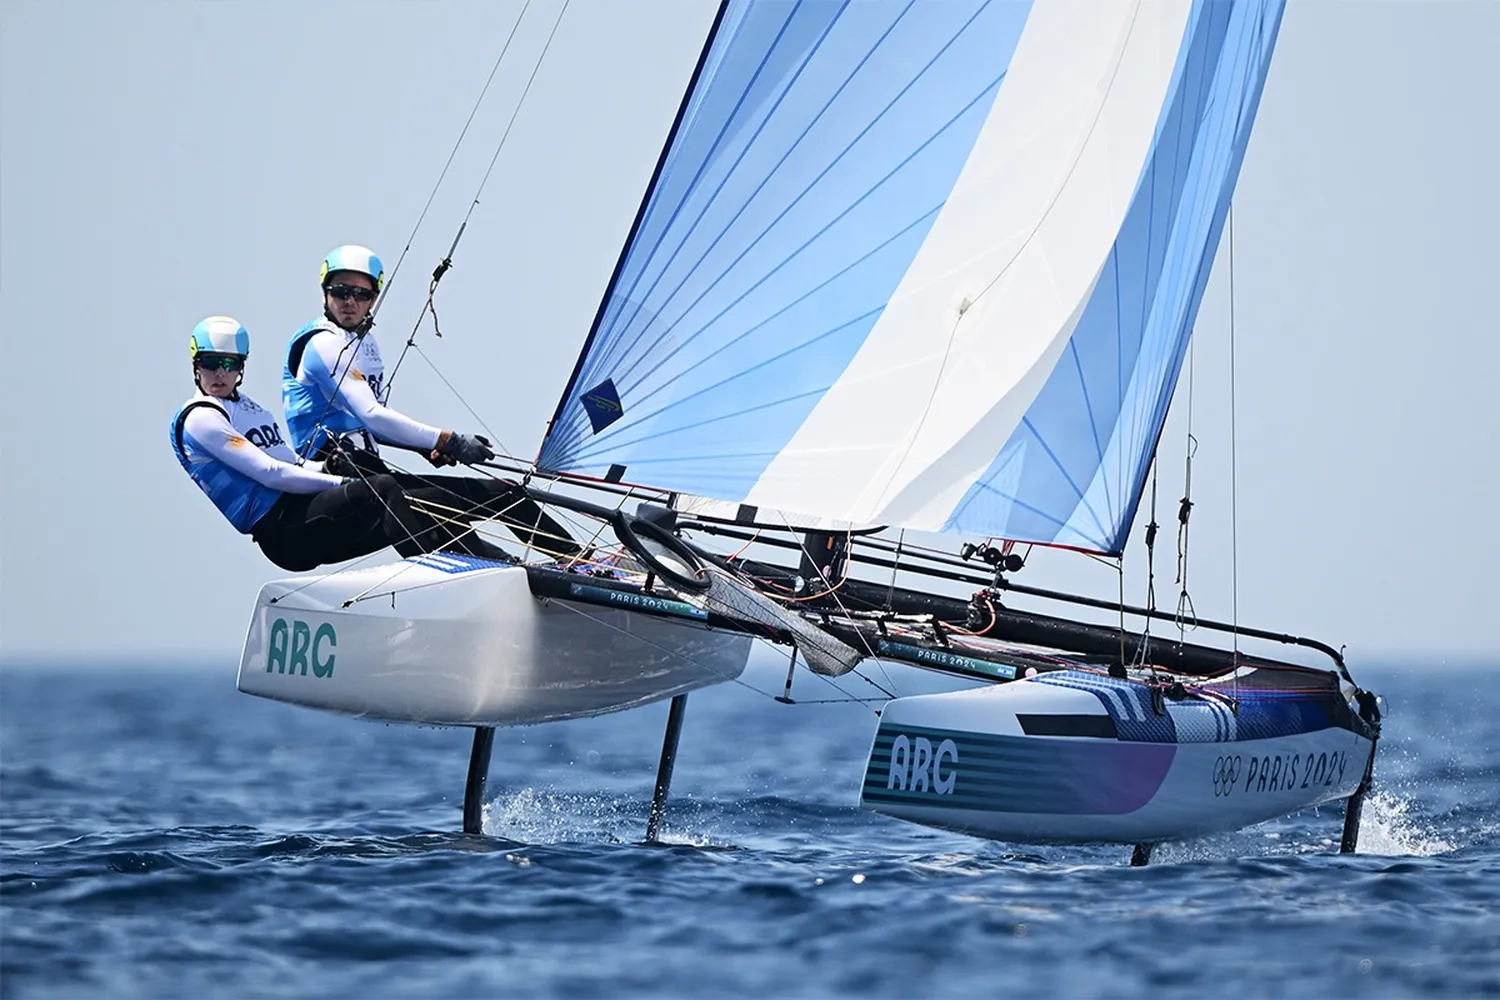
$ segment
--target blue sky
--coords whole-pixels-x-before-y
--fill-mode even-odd
[[[254,339],[247,388],[264,403],[279,403],[279,354],[289,334],[318,311],[317,262],[336,243],[367,243],[394,265],[521,5],[517,4],[26,4],[0,8],[0,454],[0,659],[232,658],[260,583],[280,574],[188,482],[166,446],[168,419],[191,389],[185,342],[196,320],[221,311],[242,319]],[[1228,254],[1222,247],[1200,316],[1192,367],[1195,501],[1188,577],[1199,613],[1320,636],[1363,659],[1438,662],[1500,657],[1490,626],[1500,594],[1495,520],[1500,407],[1492,385],[1500,360],[1491,296],[1500,260],[1494,112],[1500,93],[1490,47],[1500,34],[1500,3],[1291,2],[1234,203],[1235,410],[1230,424]],[[574,1],[567,11],[437,297],[444,338],[419,342],[462,399],[419,357],[402,369],[392,402],[421,420],[470,431],[482,423],[515,454],[531,455],[578,351],[712,14],[711,3]],[[561,5],[535,0],[395,283],[377,329],[392,361],[420,311],[429,271],[448,249]],[[1036,557],[1021,581],[1115,595],[1116,572],[1082,557],[1049,552]],[[1187,370],[1162,446],[1160,519],[1169,524],[1182,489]],[[1158,603],[1175,603],[1173,534],[1164,530],[1157,566]],[[1127,599],[1145,601],[1140,529],[1126,564]],[[1231,504],[1231,439],[1238,464]]]

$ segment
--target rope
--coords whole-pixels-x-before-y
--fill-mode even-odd
[[[520,497],[490,514],[488,507],[448,507],[435,501],[414,497],[403,488],[402,492],[415,512],[424,514],[436,522],[451,527],[463,527],[462,531],[453,541],[471,534],[500,538],[505,537],[497,532],[485,532],[463,517],[483,515],[484,521],[500,517],[522,503]],[[468,497],[440,481],[442,477],[422,476],[388,460],[385,464],[394,472],[421,477],[425,485],[459,501],[468,502]],[[403,520],[396,516],[379,492],[372,489],[372,493],[385,511],[399,524]],[[360,482],[368,482],[369,476],[355,461],[348,460]],[[532,539],[558,537],[544,532],[539,526],[531,530]],[[523,548],[535,550],[549,556],[557,555],[534,545],[529,545],[518,535]],[[408,529],[403,540],[417,542],[417,536]],[[496,480],[501,478],[485,470],[480,470],[480,475]],[[337,443],[338,439],[329,435],[336,449],[342,450]],[[335,575],[353,567],[345,567],[328,575]],[[454,517],[444,516],[440,511],[459,516]]]
[[[402,519],[396,515],[379,491],[372,487],[370,491],[388,515],[398,524],[402,524]],[[351,459],[347,462],[353,468],[361,483],[368,483],[369,477],[357,463]],[[409,529],[404,529],[405,533],[404,541],[410,541],[421,546],[415,533]],[[433,485],[454,496],[459,496],[454,491],[447,487],[434,483]],[[415,500],[402,488],[402,494],[408,501],[408,505],[412,504]],[[434,518],[434,520],[446,524],[454,523],[445,519]],[[473,529],[471,524],[466,524],[466,530],[464,534],[468,534]],[[389,466],[398,471],[406,471],[394,466]],[[336,438],[331,438],[335,443],[335,448],[338,448]],[[392,540],[389,544],[394,545],[396,541]],[[459,538],[464,537],[460,534]],[[459,540],[455,537],[454,541]]]
[[[844,581],[848,579],[850,554],[852,550],[852,527],[846,538],[843,573],[838,583],[821,595],[832,597],[841,615],[852,621],[856,618],[843,602],[837,591]],[[886,690],[856,667],[851,672],[881,692],[888,698],[895,698],[894,686],[882,664],[881,668],[892,690]],[[787,530],[798,538],[798,549],[814,566],[817,562],[806,548],[805,538],[793,532],[784,512],[778,512]],[[857,633],[867,656],[879,662],[874,649],[862,633]],[[843,695],[853,700],[852,696],[830,678],[813,674],[828,682]],[[789,604],[809,598],[779,598]]]
[[[463,537],[468,534],[484,535],[489,534],[497,538],[502,537],[497,533],[485,533],[471,523],[457,519],[444,517],[425,508],[434,507],[464,513],[464,508],[446,508],[431,501],[424,501],[412,497],[404,490],[402,491],[415,510],[419,507],[424,508],[421,512],[426,514],[435,521],[450,526],[463,525],[465,529]],[[324,579],[328,579],[360,568],[371,559],[380,554],[389,546],[385,546],[380,549],[362,556],[331,572],[311,579],[307,583],[271,600],[273,604],[286,597],[292,596],[304,590],[309,586]],[[395,518],[394,513],[379,492],[371,490],[375,497],[385,511],[393,516],[397,523],[401,523],[401,518]],[[400,568],[383,582],[387,582],[411,567],[412,563],[404,560],[397,564]],[[435,487],[450,495],[464,499],[459,493],[439,483],[429,482],[430,486]],[[372,588],[383,584],[375,584],[364,592],[345,602],[344,607],[366,598]],[[356,475],[361,482],[367,482],[367,477],[364,470],[351,461]],[[415,534],[408,530],[403,540],[416,542]],[[387,462],[395,472],[407,472],[404,468]],[[514,502],[499,513],[503,513],[515,506]],[[541,535],[539,530],[534,534]],[[338,439],[331,438],[336,443]]]
[[[331,448],[330,455],[342,453],[343,449],[339,438],[323,423],[340,392],[342,384],[354,367],[352,357],[336,381],[333,395],[325,402],[325,406],[317,421],[316,429],[321,431],[327,436],[327,445]],[[363,335],[359,335],[352,340],[346,340],[335,359],[334,372],[338,371],[346,352],[362,342]],[[396,516],[379,492],[372,489],[371,491],[387,515],[400,524],[402,519]],[[347,460],[360,482],[367,483],[367,476],[357,463]],[[417,541],[415,534],[407,529],[405,541]],[[315,434],[309,437],[309,443],[316,438]],[[293,594],[304,588],[298,588]],[[309,456],[300,456],[305,459]]]

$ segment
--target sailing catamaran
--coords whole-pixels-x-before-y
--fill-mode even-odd
[[[792,663],[833,678],[884,659],[978,683],[964,691],[891,699],[880,714],[861,795],[864,807],[904,819],[1014,842],[1131,843],[1144,864],[1154,843],[1243,826],[1333,799],[1348,798],[1343,848],[1352,851],[1380,727],[1376,698],[1355,685],[1339,652],[1317,641],[1194,618],[1195,628],[1234,637],[1229,649],[1151,635],[1149,623],[1173,614],[1020,585],[1018,544],[1053,546],[1120,561],[1145,489],[1248,139],[1283,12],[1281,0],[786,2],[727,0],[720,6],[622,252],[535,461],[503,463],[531,498],[577,528],[562,557],[541,539],[516,566],[441,553],[267,584],[259,596],[239,668],[241,691],[373,718],[476,728],[463,826],[476,833],[494,727],[584,717],[673,698],[647,839],[657,836],[688,692],[739,677],[757,640],[790,649]],[[1012,594],[1119,613],[1114,626],[1008,607]],[[1299,645],[1331,659],[1324,669],[1240,652],[1244,637]],[[952,537],[949,550],[908,542],[907,531]]]

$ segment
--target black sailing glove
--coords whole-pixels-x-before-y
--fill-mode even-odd
[[[360,471],[348,454],[341,448],[335,448],[324,459],[323,471],[328,474],[349,479],[358,479]]]
[[[470,465],[493,459],[494,453],[488,440],[481,435],[466,435],[452,431],[438,447],[438,452],[461,463]]]

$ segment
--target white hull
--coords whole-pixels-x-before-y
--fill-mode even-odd
[[[992,839],[1029,843],[1152,843],[1232,830],[1353,794],[1361,780],[1374,745],[1370,739],[1337,725],[1259,739],[1240,739],[1227,727],[1221,727],[1218,740],[1155,742],[1085,735],[1036,735],[1038,729],[1110,729],[1114,720],[1094,692],[1019,681],[984,689],[898,699],[886,706],[872,752],[861,799],[863,807],[914,822]],[[1212,711],[1209,705],[1192,703],[1169,705],[1180,730],[1189,730],[1184,713]]]
[[[698,609],[671,599],[612,592],[593,585],[589,576],[563,578],[583,598],[577,601],[533,596],[526,569],[455,556],[432,555],[314,578],[277,580],[262,587],[242,655],[237,686],[246,693],[316,708],[388,720],[444,725],[517,725],[603,714],[627,709],[736,678],[746,666],[752,641],[748,636],[709,628]],[[641,613],[642,602],[652,603],[665,614]]]

